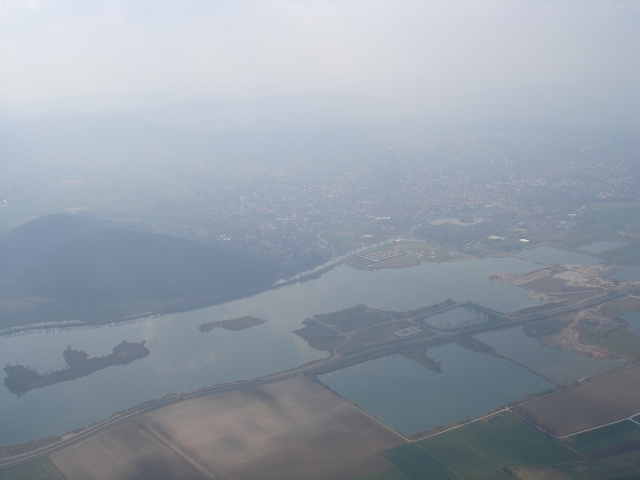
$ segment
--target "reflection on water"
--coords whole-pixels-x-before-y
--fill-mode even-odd
[[[495,310],[512,311],[541,303],[527,296],[526,291],[510,285],[489,280],[488,275],[497,272],[523,273],[538,268],[535,264],[512,258],[497,258],[438,264],[427,264],[399,270],[389,269],[366,271],[340,266],[314,280],[269,291],[250,297],[190,312],[169,315],[138,323],[92,329],[31,334],[22,336],[0,338],[0,366],[17,362],[44,371],[62,369],[67,365],[60,353],[69,345],[97,356],[110,354],[113,347],[125,338],[132,343],[144,340],[151,354],[141,362],[105,369],[75,380],[33,390],[19,398],[0,387],[0,446],[67,432],[105,418],[113,413],[169,393],[177,393],[226,382],[251,379],[291,368],[325,356],[326,352],[315,350],[291,330],[300,329],[305,318],[363,304],[379,309],[401,311],[419,308],[453,298],[461,301],[470,300]],[[197,327],[209,322],[227,320],[247,316],[264,319],[266,323],[241,331],[215,330],[203,335]]]
[[[582,354],[545,346],[535,339],[527,336],[520,327],[485,333],[476,335],[477,339],[490,346],[499,354],[514,360],[523,365],[558,383],[569,383],[590,376],[605,372],[620,367],[621,363],[617,361],[595,359]]]
[[[581,247],[577,249],[593,253],[600,253],[620,247],[627,244],[625,242],[615,241],[603,241]]]
[[[400,356],[388,356],[319,376],[320,380],[342,396],[355,403],[405,435],[411,435],[463,419],[477,417],[488,411],[532,393],[552,387],[552,383],[507,360],[467,350],[454,344],[428,349],[427,356],[440,363],[442,372],[436,373],[413,361]]]
[[[517,257],[527,260],[543,264],[552,265],[559,264],[557,265],[571,264],[594,265],[603,261],[596,257],[570,252],[547,246],[540,246],[529,250],[525,250],[516,254]]]

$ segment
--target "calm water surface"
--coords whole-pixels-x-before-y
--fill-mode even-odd
[[[633,311],[622,315],[622,318],[626,320],[630,325],[630,329],[636,333],[640,335],[640,312]]]
[[[558,383],[569,383],[590,376],[601,373],[621,367],[621,362],[608,360],[600,360],[578,353],[545,346],[537,340],[527,336],[520,327],[502,330],[475,335],[477,339],[493,348],[498,353],[505,356]]]
[[[570,252],[555,248],[546,246],[541,246],[531,249],[522,251],[517,253],[516,256],[523,259],[543,264],[551,265],[558,264],[560,265],[569,264],[594,265],[603,261],[596,257]]]
[[[162,396],[226,382],[251,379],[287,369],[327,355],[310,347],[291,331],[301,327],[304,319],[316,314],[327,313],[363,303],[372,307],[389,310],[408,310],[440,302],[448,298],[460,301],[470,300],[499,311],[512,311],[541,303],[527,296],[526,290],[489,280],[488,275],[497,272],[523,273],[538,268],[535,264],[512,258],[500,258],[437,264],[428,264],[397,270],[362,271],[340,266],[314,280],[269,291],[250,297],[195,311],[170,315],[135,324],[92,329],[33,333],[21,336],[0,338],[0,366],[14,361],[37,368],[41,372],[64,368],[63,351],[69,344],[73,349],[86,351],[92,357],[108,354],[123,340],[134,342],[146,341],[151,355],[130,365],[110,367],[83,378],[33,390],[18,398],[0,384],[0,446],[63,433],[106,418],[113,413]],[[245,315],[266,319],[266,324],[239,332],[216,329],[209,333],[201,333],[197,327],[202,323],[239,317]]]
[[[640,266],[634,265],[616,265],[621,271],[616,274],[614,274],[611,278],[623,281],[628,280],[636,280],[634,281],[640,280]]]
[[[353,402],[358,403],[363,410],[376,416],[393,428],[406,435],[411,435],[466,418],[474,418],[490,410],[529,394],[551,388],[554,384],[508,360],[466,350],[456,344],[451,344],[427,350],[427,356],[441,363],[441,372],[435,373],[415,361],[396,355],[377,359],[324,375],[319,376],[320,380],[342,396]]]

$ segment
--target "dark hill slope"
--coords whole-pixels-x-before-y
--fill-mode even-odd
[[[214,298],[236,295],[270,285],[274,281],[273,270],[267,262],[218,248],[164,235],[122,229],[82,220],[76,222],[63,215],[56,219],[43,218],[22,226],[7,235],[0,245],[0,273],[35,294],[60,300],[76,302],[112,301],[148,298],[170,299],[201,295]]]
[[[0,242],[0,270],[4,275],[22,272],[29,270],[38,264],[46,256],[72,239],[83,234],[101,228],[112,227],[118,224],[99,219],[83,216],[63,214],[45,216],[22,225],[10,231]]]

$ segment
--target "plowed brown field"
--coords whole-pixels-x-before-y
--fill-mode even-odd
[[[640,412],[640,365],[624,369],[579,386],[551,396],[545,397],[513,410],[555,436],[563,436],[619,420]]]
[[[116,478],[120,479],[155,478],[149,469],[163,464],[163,478],[267,479],[340,479],[357,477],[390,465],[380,452],[404,442],[402,438],[328,390],[302,377],[236,390],[185,401],[151,412],[52,455],[51,460],[70,479]]]

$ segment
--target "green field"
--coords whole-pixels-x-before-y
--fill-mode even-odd
[[[604,256],[611,258],[628,262],[636,263],[640,264],[640,243],[634,242],[612,250],[603,253]]]
[[[446,480],[460,478],[452,472],[430,455],[413,443],[409,443],[392,449],[385,452],[385,456],[401,471],[412,480]]]
[[[358,477],[358,480],[411,480],[407,476],[394,466],[387,468],[362,477]]]
[[[21,465],[0,469],[0,480],[67,480],[65,478],[47,457],[44,457]]]
[[[581,453],[588,455],[636,440],[640,439],[640,425],[630,421],[624,421],[571,437],[570,446]]]
[[[640,361],[640,337],[634,332],[628,329],[621,329],[623,330],[618,330],[598,340],[599,344],[611,351],[623,355],[628,355],[632,357],[637,361]]]
[[[506,467],[513,467],[579,461],[583,459],[579,454],[534,428],[521,421],[511,414],[506,413],[492,420],[475,422],[439,435],[411,444],[400,446],[385,452],[388,459],[410,479],[463,479],[496,472],[493,476],[486,478],[507,478],[508,474],[500,471]],[[371,476],[367,479],[385,478]]]
[[[581,459],[578,455],[546,435],[509,414],[504,415],[488,422],[475,422],[458,429],[419,442],[419,446],[433,455],[446,466],[453,469],[460,469],[459,458],[476,457],[476,463],[464,467],[466,471],[474,472],[485,468],[485,472],[491,471],[499,467],[510,466],[508,467],[543,464],[554,462],[574,461]],[[453,449],[457,448],[458,452],[454,456],[451,452],[447,453],[451,460],[439,452],[444,444]]]

